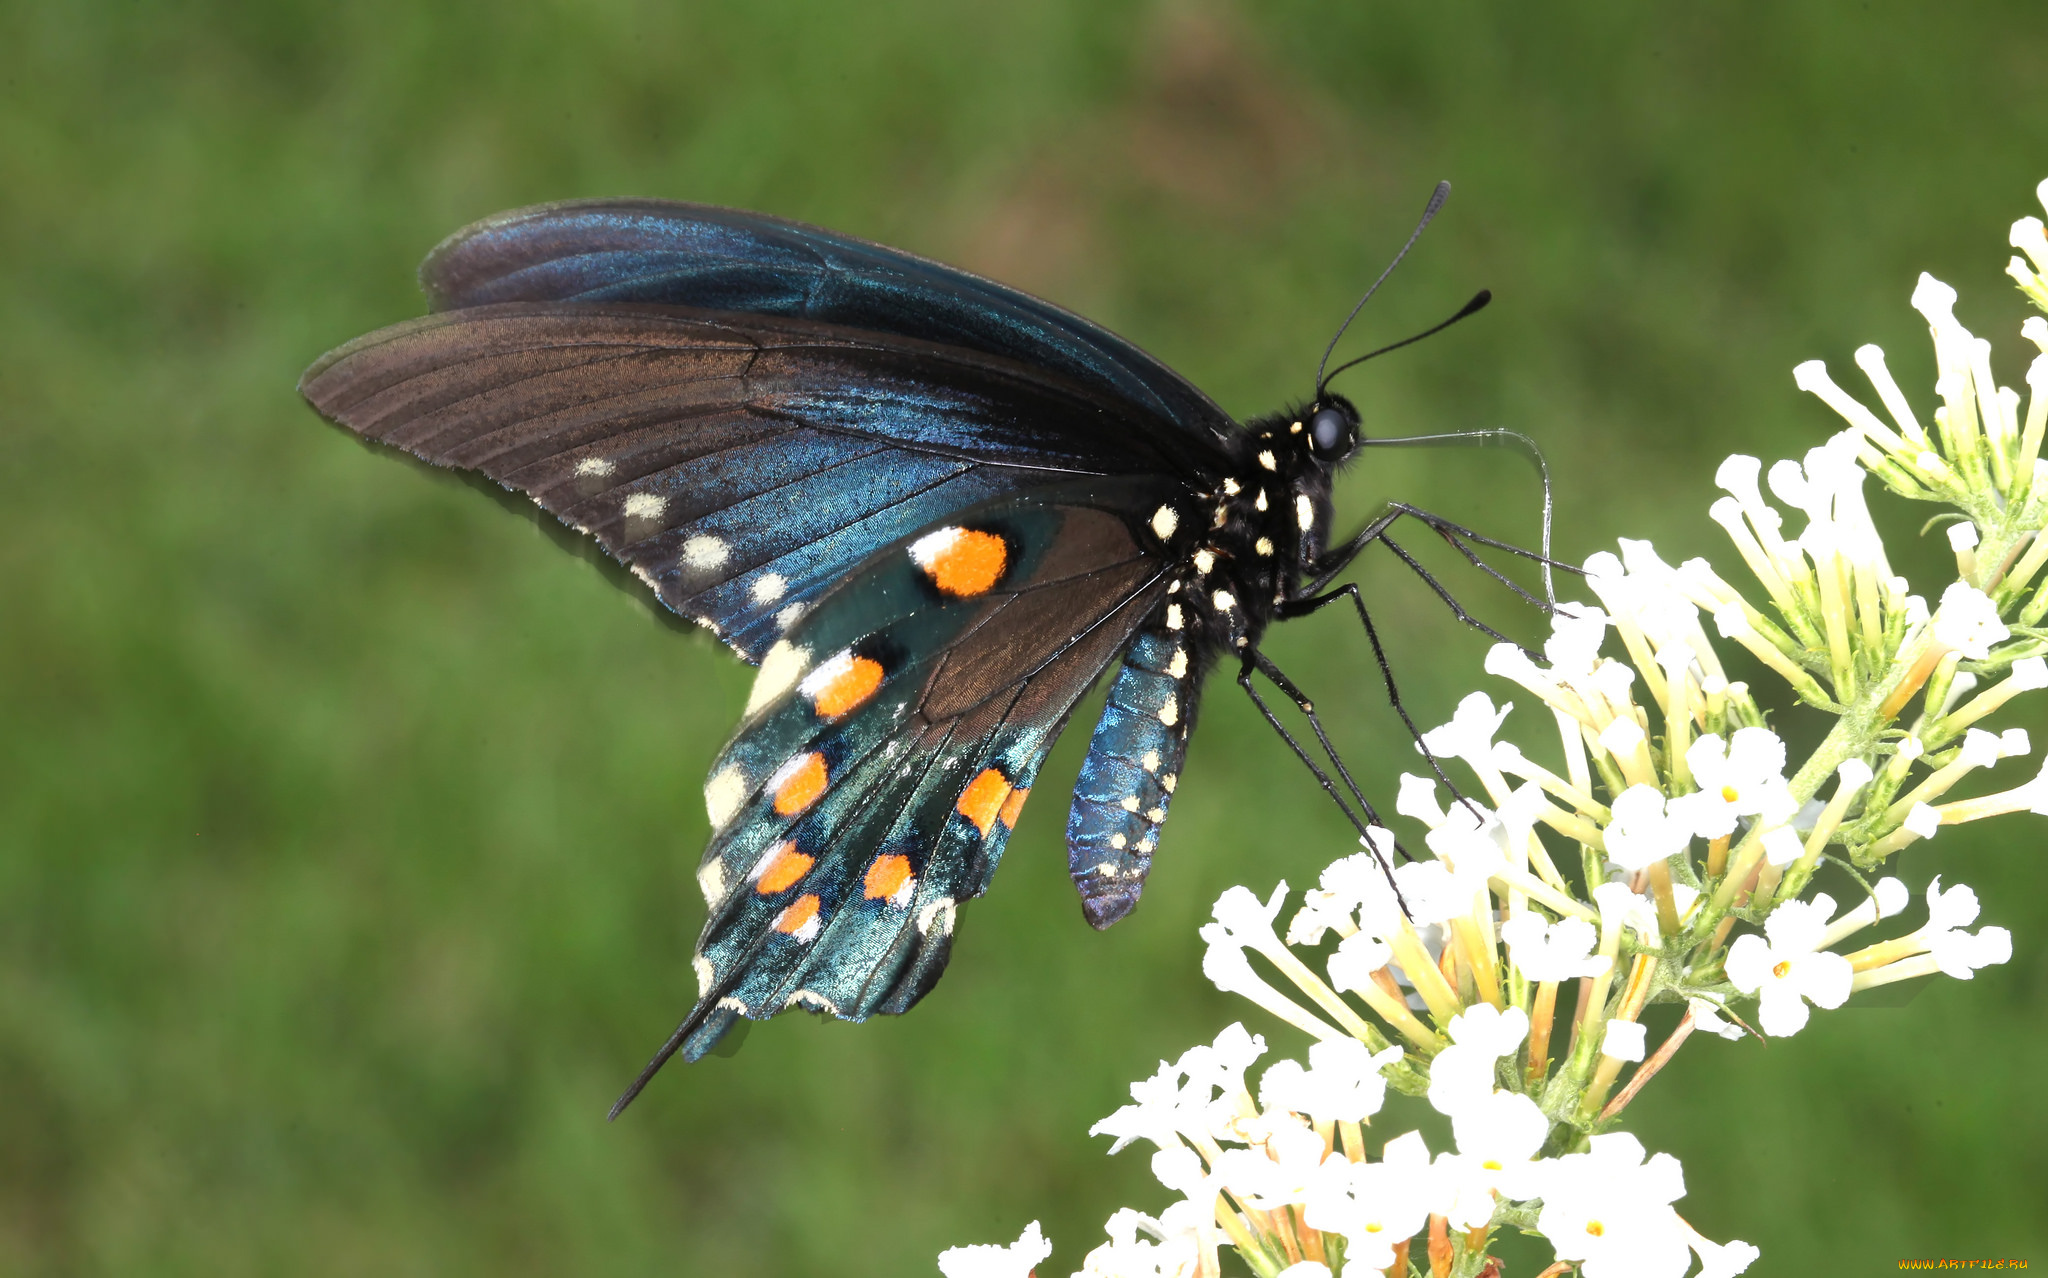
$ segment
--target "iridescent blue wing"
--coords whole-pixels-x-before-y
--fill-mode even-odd
[[[796,320],[624,303],[504,303],[438,314],[375,332],[326,356],[305,375],[300,389],[324,415],[367,439],[402,449],[434,465],[476,472],[532,499],[641,577],[670,609],[708,625],[748,660],[757,662],[804,609],[872,553],[969,505],[1086,475],[1154,475],[1162,492],[1183,494],[1223,463],[1160,418],[1058,375],[981,352]]]
[[[713,766],[705,797],[715,833],[698,874],[710,911],[698,948],[699,1002],[620,1104],[621,1108],[674,1051],[696,1060],[742,1016],[759,1020],[795,1005],[853,1020],[906,1010],[935,983],[946,961],[957,905],[984,892],[1042,759],[1078,699],[1167,591],[1164,549],[1145,516],[1171,491],[1155,477],[1078,481],[984,504],[882,552],[824,596],[766,655],[740,729]]]
[[[1222,438],[1231,425],[1228,416],[1197,388],[1133,344],[1062,308],[958,269],[835,232],[745,211],[657,200],[606,200],[557,203],[504,213],[459,231],[434,250],[421,269],[421,281],[437,311],[512,301],[592,301],[657,303],[799,318],[962,348],[1006,358],[1125,401],[1206,444]]]

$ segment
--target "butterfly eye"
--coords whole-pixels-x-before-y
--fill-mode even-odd
[[[1310,443],[1319,456],[1328,457],[1348,451],[1352,436],[1352,423],[1340,409],[1333,405],[1326,405],[1314,411],[1309,420]]]

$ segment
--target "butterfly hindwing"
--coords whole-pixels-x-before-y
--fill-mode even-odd
[[[434,465],[472,470],[530,498],[634,571],[674,610],[710,625],[745,657],[758,662],[801,611],[874,551],[967,506],[1085,474],[1171,474],[1162,426],[1063,380],[986,355],[770,317],[716,315],[655,305],[507,304],[468,309],[393,326],[332,353],[308,372],[301,389],[325,415],[370,440],[400,448]]]
[[[1143,350],[1082,317],[1013,289],[942,264],[836,232],[746,211],[658,200],[567,201],[503,213],[457,232],[435,249],[421,268],[421,281],[437,311],[501,302],[607,301],[656,303],[800,318],[979,351],[1040,368],[1120,398],[1200,439],[1219,439],[1230,420],[1206,395]]]
[[[1150,528],[1127,513],[1156,501],[1158,480],[1085,480],[962,512],[957,522],[884,550],[825,597],[768,655],[741,728],[714,765],[706,797],[715,832],[699,876],[711,909],[699,948],[700,1002],[674,1040],[691,1057],[709,1049],[735,1014],[763,1018],[794,1004],[852,1019],[907,1009],[943,969],[958,904],[984,892],[1039,765],[1077,699],[1123,646],[1164,591],[1162,559]]]

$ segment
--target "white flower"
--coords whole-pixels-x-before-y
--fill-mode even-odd
[[[1155,1220],[1130,1209],[1121,1209],[1111,1216],[1105,1228],[1110,1240],[1089,1253],[1077,1278],[1193,1278],[1198,1271],[1200,1242],[1194,1230],[1172,1230],[1165,1220]],[[1175,1207],[1193,1207],[1185,1199]],[[1151,1237],[1139,1238],[1141,1230]]]
[[[1827,1010],[1840,1006],[1849,995],[1854,974],[1846,957],[1818,950],[1835,904],[1823,893],[1810,902],[1793,900],[1777,907],[1765,920],[1766,938],[1747,933],[1732,945],[1725,967],[1729,980],[1742,992],[1759,994],[1759,1023],[1766,1034],[1782,1038],[1797,1033],[1809,1020],[1808,1001]]]
[[[1738,1040],[1744,1035],[1741,1028],[1723,1019],[1721,1014],[1725,1009],[1704,998],[1694,996],[1687,999],[1695,1027],[1706,1030],[1728,1040]]]
[[[1379,1111],[1385,1100],[1386,1082],[1380,1070],[1402,1059],[1404,1049],[1395,1045],[1374,1054],[1359,1040],[1347,1037],[1311,1044],[1307,1070],[1294,1060],[1279,1060],[1267,1069],[1260,1082],[1260,1103],[1268,1112],[1277,1107],[1325,1122],[1361,1122]]]
[[[1696,1278],[1732,1278],[1745,1272],[1761,1254],[1759,1248],[1739,1240],[1732,1240],[1725,1244],[1715,1244],[1687,1226],[1688,1241],[1701,1260],[1701,1269]]]
[[[1768,729],[1748,727],[1737,730],[1726,744],[1718,734],[1707,734],[1690,744],[1685,758],[1700,791],[1671,801],[1670,809],[1682,813],[1695,835],[1710,839],[1731,836],[1740,817],[1756,817],[1767,826],[1788,822],[1798,808],[1782,775],[1786,757],[1784,742]]]
[[[1392,948],[1384,941],[1361,931],[1341,942],[1327,964],[1332,986],[1340,992],[1363,991],[1371,982],[1372,975],[1389,965],[1392,959]]]
[[[1645,1149],[1631,1133],[1612,1133],[1590,1137],[1588,1152],[1559,1158],[1547,1174],[1537,1228],[1551,1243],[1559,1259],[1580,1262],[1584,1278],[1682,1278],[1692,1263],[1687,1229],[1669,1204],[1684,1194],[1682,1172],[1676,1160],[1662,1153],[1644,1162]]]
[[[1645,1058],[1646,1028],[1639,1022],[1614,1019],[1606,1022],[1602,1045],[1603,1054],[1626,1062],[1640,1062]]]
[[[1981,903],[1968,885],[1958,884],[1944,891],[1938,875],[1926,891],[1929,922],[1913,935],[1929,951],[1941,971],[1957,979],[1972,979],[1975,969],[2011,960],[2011,933],[2000,927],[1984,927],[1974,935],[1962,930],[1979,916]]]
[[[1591,672],[1599,659],[1598,651],[1604,638],[1608,617],[1598,609],[1575,604],[1563,604],[1552,614],[1552,633],[1544,646],[1544,657],[1552,664],[1552,674],[1568,679],[1583,677]]]
[[[1425,751],[1440,758],[1458,758],[1482,763],[1489,759],[1495,733],[1512,707],[1512,703],[1505,704],[1496,710],[1489,696],[1483,692],[1473,692],[1461,701],[1451,721],[1424,734],[1420,744]]]
[[[1440,1156],[1434,1165],[1441,1179],[1439,1192],[1449,1199],[1444,1211],[1454,1229],[1473,1229],[1487,1224],[1495,1210],[1495,1195],[1516,1200],[1532,1199],[1541,1193],[1541,1166],[1536,1157],[1548,1134],[1550,1122],[1531,1097],[1503,1090],[1459,1109],[1452,1119],[1458,1153]]]
[[[1268,1212],[1305,1201],[1326,1167],[1323,1139],[1305,1126],[1280,1124],[1273,1128],[1262,1150],[1228,1147],[1215,1162],[1216,1180],[1247,1205]],[[1339,1177],[1348,1161],[1334,1154],[1329,1161],[1330,1174]]]
[[[1673,812],[1667,815],[1665,795],[1651,785],[1637,784],[1629,787],[1612,805],[1612,821],[1603,831],[1608,857],[1615,865],[1632,872],[1682,852],[1692,836],[1692,821],[1677,813],[1678,804],[1673,804]]]
[[[1530,1029],[1528,1014],[1515,1006],[1504,1012],[1482,1002],[1453,1017],[1447,1029],[1453,1041],[1430,1061],[1429,1101],[1439,1112],[1455,1116],[1460,1110],[1493,1094],[1497,1060],[1516,1051]]]
[[[1996,605],[1981,591],[1963,582],[1954,582],[1945,589],[1933,622],[1933,640],[1942,647],[1959,651],[1968,659],[1982,660],[1987,658],[1992,647],[2008,638],[2011,632],[2000,620]]]
[[[1324,1263],[1310,1260],[1305,1260],[1289,1266],[1278,1274],[1276,1278],[1330,1278],[1331,1271]]]
[[[1598,942],[1598,933],[1590,923],[1572,916],[1549,924],[1532,911],[1512,918],[1500,925],[1500,936],[1508,945],[1511,960],[1530,981],[1557,982],[1598,975],[1612,967],[1612,957],[1591,953]]]
[[[974,1245],[952,1248],[940,1254],[937,1264],[945,1278],[1029,1278],[1034,1267],[1051,1255],[1052,1245],[1042,1235],[1038,1221],[1032,1221],[1016,1242],[1008,1246],[990,1245]]]
[[[1311,1194],[1305,1208],[1305,1221],[1311,1228],[1342,1234],[1346,1241],[1347,1270],[1383,1270],[1394,1264],[1394,1247],[1414,1236],[1433,1211],[1441,1210],[1443,1196],[1420,1133],[1411,1132],[1387,1142],[1380,1162],[1345,1164],[1345,1179],[1321,1182]]]

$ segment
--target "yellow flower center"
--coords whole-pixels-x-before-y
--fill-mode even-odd
[[[1773,976],[1779,979],[1784,979],[1790,974],[1791,966],[1789,959],[1778,963],[1772,969]]]
[[[1721,796],[1725,802],[1733,803],[1738,801],[1740,797],[1740,791],[1732,785],[1724,785],[1721,789]]]
[[[1603,1222],[1596,1220],[1588,1220],[1585,1231],[1592,1237],[1603,1237],[1605,1231]]]

